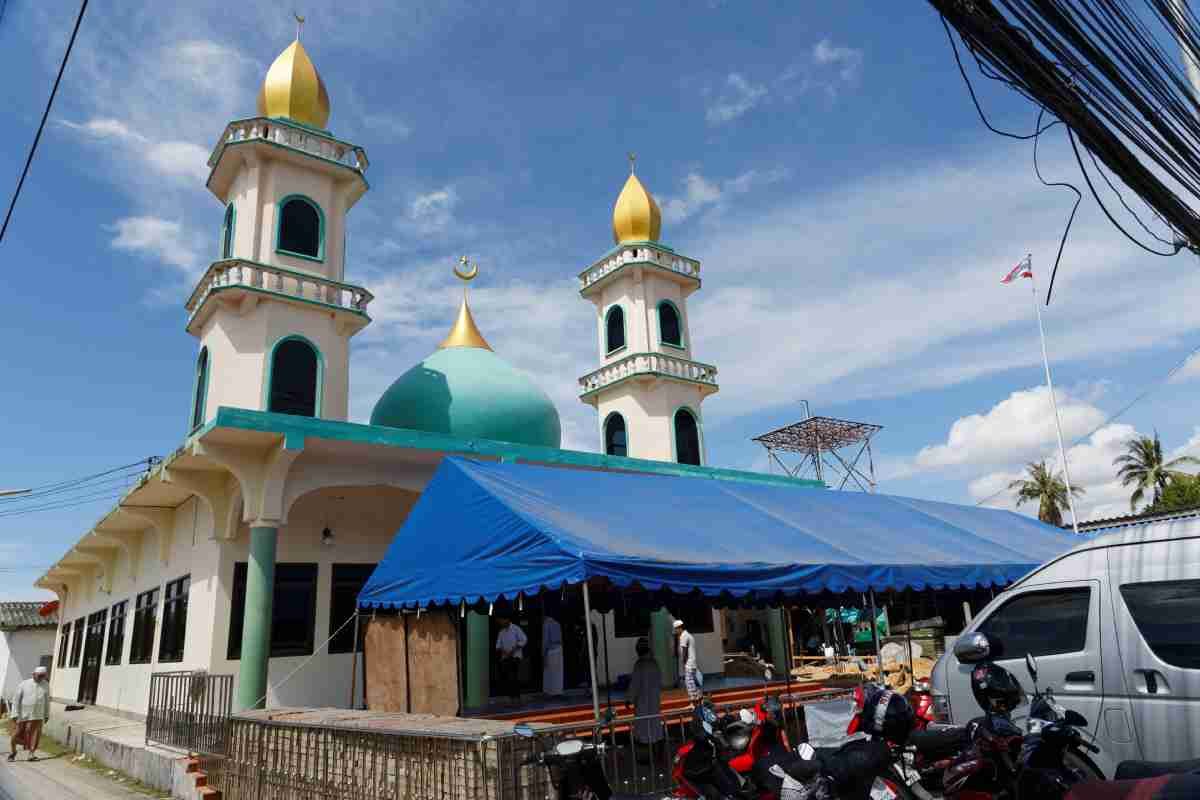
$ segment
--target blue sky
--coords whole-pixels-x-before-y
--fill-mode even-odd
[[[362,422],[388,383],[435,347],[454,316],[453,260],[468,252],[483,266],[472,300],[479,324],[498,352],[537,379],[559,406],[568,447],[597,448],[595,412],[577,401],[575,379],[596,365],[593,306],[577,297],[575,275],[611,247],[610,210],[626,174],[625,152],[637,151],[639,174],[664,208],[664,242],[703,262],[704,288],[689,305],[695,357],[718,366],[722,391],[704,406],[710,462],[763,470],[767,462],[749,437],[799,418],[802,398],[818,413],[881,423],[875,453],[883,491],[971,503],[994,493],[1028,461],[1054,449],[1027,283],[1004,288],[998,278],[1028,250],[1043,277],[1070,207],[1070,193],[1041,187],[1033,174],[1030,145],[989,135],[970,104],[938,18],[927,4],[799,3],[412,4],[349,0],[308,9],[304,40],[332,98],[331,130],[369,150],[371,191],[350,214],[347,278],[374,291],[373,324],[354,341],[351,415]],[[205,159],[228,120],[252,115],[261,75],[294,32],[288,8],[260,2],[163,4],[93,0],[9,235],[0,248],[5,380],[0,381],[0,488],[40,484],[172,451],[184,436],[196,342],[184,332],[183,300],[216,251],[222,208],[204,188]],[[1088,433],[1200,343],[1194,257],[1154,258],[1120,238],[1090,199],[1081,206],[1046,322],[1068,438]],[[0,31],[0,180],[5,196],[15,182],[77,9],[75,2],[10,0]],[[1087,488],[1085,515],[1109,515],[1127,508],[1127,492],[1112,484],[1111,460],[1126,436],[1158,429],[1169,451],[1197,447],[1197,362],[1070,454],[1075,480]],[[100,503],[0,520],[0,565],[49,565],[106,510]],[[972,75],[996,125],[1027,132],[1035,112],[1015,94]],[[1040,158],[1047,176],[1079,180],[1060,128],[1044,138]],[[35,571],[1,574],[0,597],[27,596]]]

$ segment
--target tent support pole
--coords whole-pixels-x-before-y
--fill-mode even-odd
[[[883,680],[883,670],[880,655],[880,648],[878,634],[877,619],[878,613],[876,607],[875,595],[872,588],[869,593],[870,601],[870,610],[871,614],[870,623],[872,635],[872,639],[875,650],[875,661],[877,678],[882,684]]]
[[[594,719],[598,724],[600,717],[599,713],[598,690],[596,672],[596,655],[594,649],[593,639],[591,635],[591,610],[588,584],[585,578],[582,584],[582,588],[585,616],[585,636],[589,661],[589,667],[593,705]]]
[[[906,590],[906,647],[908,654],[908,662],[910,678],[915,686],[915,673],[913,664],[912,637],[912,590],[909,586]]]

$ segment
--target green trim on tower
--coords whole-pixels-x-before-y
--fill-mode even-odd
[[[326,224],[325,216],[322,207],[309,197],[298,193],[292,193],[280,198],[276,204],[274,249],[276,253],[316,262],[324,263],[326,250],[325,244]],[[280,247],[280,234],[282,222],[282,211],[284,206],[292,200],[300,200],[308,204],[318,213],[318,256],[313,256],[284,249]]]
[[[205,422],[206,398],[211,368],[211,356],[206,346],[201,348],[197,358],[197,366],[192,395],[193,399],[192,410],[190,418],[189,431],[194,431]]]
[[[593,292],[619,275],[626,269],[639,266],[644,267],[649,267],[669,275],[675,276],[695,283],[695,291],[702,287],[702,279],[680,273],[651,261],[628,261],[619,266],[593,282],[580,289],[579,294],[584,297]],[[586,278],[587,271],[580,275],[581,279]]]
[[[269,407],[275,354],[279,346],[288,341],[294,340],[303,342],[311,348],[316,357],[317,367],[314,407],[314,417],[320,418],[323,408],[323,396],[325,369],[325,361],[322,352],[318,346],[309,339],[299,334],[288,334],[277,339],[270,348],[264,367],[265,374],[262,386],[262,408],[269,413],[273,413]]]
[[[653,376],[703,387],[710,387],[715,391],[718,387],[716,383],[702,381],[671,374],[656,370],[647,370],[633,373],[603,386],[579,394],[581,400],[616,387],[627,381],[647,376]]]
[[[668,299],[661,299],[656,307],[656,315],[658,326],[658,340],[659,344],[682,350],[686,350],[686,339],[683,334],[684,328],[684,322],[683,315],[677,305],[672,301]],[[661,310],[664,305],[670,306],[675,313],[680,336],[679,342],[669,342],[664,339],[662,332],[662,315]]]
[[[302,155],[345,169],[362,181],[366,190],[370,190],[370,185],[362,170],[335,160],[292,146],[262,138],[250,138],[231,142],[224,142],[218,145],[216,151],[219,155],[209,158],[210,173],[206,183],[206,188],[211,188],[212,174],[224,153],[228,148],[248,145],[266,145]]]
[[[604,417],[601,427],[602,447],[606,455],[614,455],[608,452],[609,444],[608,426],[610,421],[615,417],[619,417],[625,430],[625,435],[626,441],[625,446],[626,454],[628,454],[630,441],[628,423],[623,415],[618,411],[612,411]]]
[[[226,207],[225,214],[223,218],[221,230],[221,238],[219,250],[221,260],[232,259],[235,242],[236,228],[236,207],[233,202],[229,202]]]
[[[519,462],[720,480],[808,488],[826,488],[822,482],[779,475],[615,456],[436,433],[290,415],[222,406],[208,423],[189,440],[201,438],[215,429],[231,429],[275,433],[279,435],[350,442],[437,452],[463,456],[501,459],[506,456]],[[159,469],[164,469],[172,462],[169,457]]]
[[[277,527],[251,527],[245,599],[245,606],[236,701],[236,711],[242,711],[265,707],[270,648],[275,565],[278,535]]]
[[[619,303],[615,303],[608,308],[604,315],[604,342],[605,356],[608,357],[628,347],[629,342],[628,331],[628,327],[623,306]],[[619,313],[621,317],[621,337],[622,341],[620,345],[613,347],[610,340],[609,321],[611,317],[614,313]]]
[[[676,429],[675,420],[680,411],[686,410],[691,416],[696,426],[700,461],[702,466],[706,461],[705,446],[701,418],[695,409],[685,404],[675,408],[671,415],[671,438],[672,460],[679,464],[676,440]]]

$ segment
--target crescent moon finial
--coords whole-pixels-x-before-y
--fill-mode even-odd
[[[456,277],[466,282],[473,280],[478,274],[478,265],[471,262],[468,256],[464,255],[460,258],[459,263],[462,267],[464,271],[460,271],[459,267],[455,267],[453,271]]]

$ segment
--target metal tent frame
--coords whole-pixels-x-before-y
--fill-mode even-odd
[[[807,477],[811,475],[824,483],[827,471],[831,472],[835,480],[840,479],[837,489],[844,489],[851,480],[864,492],[875,492],[876,484],[871,445],[872,437],[882,429],[881,425],[822,416],[811,416],[806,419],[753,438],[767,449],[769,463],[777,465],[792,477]],[[792,454],[799,459],[789,463],[782,454]],[[865,456],[865,471],[859,466]]]

